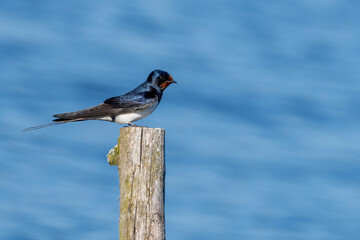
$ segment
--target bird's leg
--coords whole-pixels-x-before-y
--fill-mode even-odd
[[[138,126],[131,122],[129,122],[128,125],[132,127],[138,127]]]

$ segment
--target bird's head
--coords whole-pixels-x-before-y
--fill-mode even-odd
[[[160,70],[155,70],[151,72],[147,79],[147,82],[151,84],[152,86],[160,91],[162,91],[166,89],[167,87],[173,83],[177,83],[177,82],[173,80],[172,76],[168,73],[164,71]]]

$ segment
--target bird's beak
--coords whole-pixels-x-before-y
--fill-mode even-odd
[[[177,83],[173,78],[170,74],[168,78],[170,83]]]

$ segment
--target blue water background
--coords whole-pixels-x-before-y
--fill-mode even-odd
[[[82,109],[101,103],[104,99],[127,92],[143,82],[152,70],[158,68],[168,71],[179,84],[170,86],[165,92],[161,103],[155,113],[138,124],[166,129],[166,239],[177,240],[249,239],[254,240],[276,239],[353,240],[360,238],[360,2],[335,0],[323,1],[304,0],[244,1],[96,1],[0,0],[0,240],[118,239],[119,194],[117,169],[107,165],[106,154],[116,143],[120,125],[98,121],[67,124],[25,133],[20,129],[52,121],[52,114]]]

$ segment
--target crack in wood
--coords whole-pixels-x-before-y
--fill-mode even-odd
[[[142,150],[143,142],[143,129],[141,129],[140,142],[140,168],[142,168],[142,158],[143,148]]]
[[[135,208],[134,218],[134,222],[133,225],[134,223],[133,236],[133,240],[137,239],[136,238],[136,227],[137,213],[137,203],[136,201]]]
[[[153,160],[154,159],[150,158],[150,164],[148,185],[148,195],[147,200],[148,212],[151,213],[151,182],[152,170]],[[152,231],[151,222],[149,225],[149,238],[152,234]],[[151,218],[150,219],[151,221]]]

